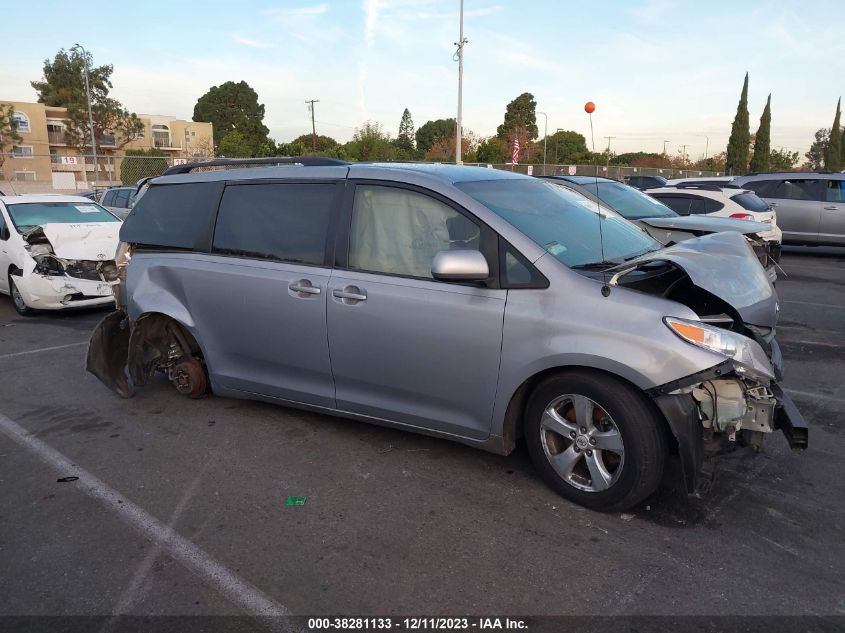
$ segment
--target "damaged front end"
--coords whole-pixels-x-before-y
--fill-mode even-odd
[[[16,284],[30,307],[41,309],[59,309],[67,307],[79,307],[109,303],[113,296],[113,286],[118,283],[117,269],[108,246],[99,244],[68,244],[65,226],[49,225],[35,227],[23,234],[24,247],[31,258],[25,262]]]
[[[667,315],[663,320],[665,325],[683,341],[721,355],[725,360],[704,371],[652,389],[648,392],[665,416],[677,440],[688,492],[703,492],[710,486],[718,455],[738,445],[760,450],[766,434],[781,429],[793,449],[807,448],[808,432],[806,423],[792,401],[777,383],[783,378],[782,357],[775,336],[778,307],[776,294],[750,245],[738,234],[723,233],[686,241],[673,247],[652,253],[612,270],[613,275],[610,284],[656,295],[686,305],[698,315],[698,321]]]

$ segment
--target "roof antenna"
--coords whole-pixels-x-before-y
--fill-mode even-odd
[[[605,260],[603,244],[603,221],[598,182],[598,161],[596,158],[595,171],[595,184],[597,204],[597,214],[599,227],[601,259],[603,268],[602,271],[603,284],[601,290],[601,294],[605,297],[609,297],[611,290],[608,281],[606,269],[604,265]],[[584,106],[584,110],[588,113],[590,124],[592,152],[595,158],[595,150],[592,115],[596,108],[594,102],[588,101]]]

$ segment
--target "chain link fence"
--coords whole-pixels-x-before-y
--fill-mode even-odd
[[[8,195],[31,193],[50,193],[73,194],[123,185],[133,185],[143,178],[160,175],[171,166],[213,158],[198,154],[187,158],[183,155],[163,156],[140,156],[112,154],[98,156],[95,166],[94,156],[68,155],[21,155],[12,153],[4,155],[3,163],[0,167],[0,191]],[[623,181],[632,176],[661,176],[667,179],[678,178],[722,176],[720,172],[663,168],[635,167],[607,165],[535,164],[500,164],[464,163],[470,165],[506,170],[529,175],[568,175],[601,176]]]

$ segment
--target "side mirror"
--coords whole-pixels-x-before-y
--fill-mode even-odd
[[[431,270],[433,278],[442,281],[468,282],[475,281],[483,281],[489,277],[489,269],[486,259],[482,253],[477,250],[459,250],[444,250],[437,253],[433,258]]]

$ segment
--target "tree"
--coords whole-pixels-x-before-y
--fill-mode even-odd
[[[98,145],[104,145],[107,140],[110,147],[121,148],[133,140],[137,139],[144,130],[144,125],[137,116],[124,108],[117,100],[105,97],[92,104],[92,115],[94,127],[94,133]],[[87,105],[77,104],[72,104],[67,107],[67,118],[64,122],[66,143],[81,153],[90,147],[90,132]]]
[[[770,152],[769,164],[768,168],[772,171],[791,171],[799,161],[799,152],[790,152],[784,149],[772,149]]]
[[[312,148],[313,139],[312,134],[303,134],[292,141],[290,145],[300,145],[304,148],[300,155],[315,152],[320,153],[324,153],[338,145],[338,142],[333,138],[323,135],[316,135],[316,149]]]
[[[840,127],[840,113],[841,97],[837,104],[834,121],[831,129],[829,133],[829,141],[825,158],[825,168],[830,171],[837,172],[842,170],[842,133]]]
[[[218,86],[214,86],[199,98],[194,108],[193,120],[197,122],[211,122],[213,127],[213,135],[216,142],[221,143],[223,138],[231,131],[237,131],[250,149],[250,154],[256,154],[267,139],[269,131],[263,123],[266,107],[258,102],[258,94],[244,81],[237,82],[229,81]]]
[[[750,165],[750,171],[761,173],[770,171],[771,148],[770,144],[771,122],[771,94],[769,94],[766,105],[760,119],[760,125],[755,136],[754,146],[754,150]]]
[[[493,164],[498,164],[507,162],[510,158],[510,152],[504,141],[495,136],[480,141],[476,150],[476,158],[477,162]]]
[[[414,145],[414,138],[415,134],[414,125],[409,109],[405,108],[400,123],[396,146],[409,152],[413,152],[415,148]]]
[[[17,124],[13,118],[14,108],[11,104],[4,104],[0,103],[0,179],[2,179],[2,168],[7,154],[16,146],[16,142],[22,140],[17,131]]]
[[[163,151],[155,148],[151,148],[147,150],[139,149],[130,149],[125,151],[125,156],[121,162],[120,169],[120,174],[121,182],[128,185],[137,183],[141,178],[160,175],[169,167]]]
[[[365,161],[375,161],[392,160],[396,158],[397,151],[388,134],[384,132],[382,126],[376,122],[366,121],[361,128],[356,129],[351,141],[344,146],[344,151],[349,158]]]
[[[743,86],[727,148],[726,172],[731,175],[744,174],[747,170],[747,159],[750,143],[749,114],[747,105],[748,91],[748,73],[746,73]]]
[[[531,93],[526,92],[517,97],[506,106],[504,121],[497,129],[497,136],[501,139],[512,142],[514,130],[518,128],[521,144],[538,138],[538,129],[536,123],[536,101]]]
[[[583,161],[589,153],[586,143],[585,137],[579,133],[572,131],[560,130],[547,137],[547,154],[554,157],[551,162],[556,163],[578,163]]]
[[[257,152],[239,131],[235,130],[231,130],[223,136],[218,145],[218,152],[220,156],[231,158],[240,158],[251,157]]]
[[[808,161],[807,166],[814,171],[821,169],[824,158],[828,152],[829,139],[830,135],[830,130],[824,128],[817,130],[814,136],[815,139],[809,150],[805,155]]]
[[[89,66],[89,86],[92,102],[98,102],[107,97],[112,85],[110,78],[113,71],[113,65],[93,66],[91,54],[87,58],[80,50],[66,51],[61,48],[52,61],[45,59],[43,69],[43,80],[30,82],[38,95],[38,102],[51,107],[68,107],[74,104],[87,104],[84,80],[84,72],[87,60]]]
[[[428,121],[419,128],[417,130],[415,134],[416,142],[416,148],[420,153],[426,153],[436,141],[455,136],[456,132],[456,120],[452,118]]]

